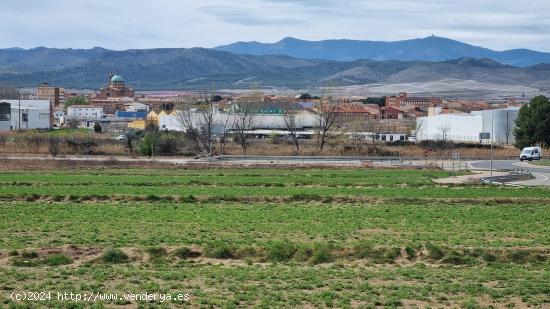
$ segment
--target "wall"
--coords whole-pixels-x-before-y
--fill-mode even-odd
[[[447,140],[467,142],[479,142],[479,134],[483,129],[483,117],[480,115],[463,115],[445,114],[443,115],[425,117],[420,117],[416,120],[419,122],[419,129],[416,136],[417,140]]]
[[[9,130],[28,129],[49,129],[51,125],[50,118],[51,115],[50,110],[50,100],[2,100],[2,102],[8,103],[11,105],[9,127],[4,122],[0,129],[5,131]],[[26,116],[27,121],[23,121]]]

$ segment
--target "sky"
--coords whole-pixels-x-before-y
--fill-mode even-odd
[[[524,48],[550,52],[550,0],[306,0],[68,0],[0,0],[0,48],[16,47],[29,48],[40,46],[62,48],[82,48],[101,47],[118,50],[138,48],[185,47],[213,47],[240,41],[276,42],[285,37],[294,37],[307,40],[346,39],[390,41],[426,37],[433,34],[497,50]]]

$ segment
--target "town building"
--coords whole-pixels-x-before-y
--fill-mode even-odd
[[[444,140],[462,142],[488,142],[492,141],[497,144],[514,144],[514,140],[513,131],[515,127],[515,122],[518,116],[519,108],[513,107],[508,108],[478,111],[474,111],[469,114],[464,113],[456,114],[438,114],[426,117],[421,117],[417,119],[417,125],[416,140]],[[493,135],[491,140],[480,140],[480,133],[489,133]]]
[[[433,97],[410,97],[407,93],[403,92],[396,96],[390,96],[386,97],[385,106],[388,107],[392,106],[395,107],[404,107],[408,106],[427,107],[437,105],[442,105],[442,99]]]
[[[51,112],[51,105],[49,100],[0,100],[0,131],[20,130],[41,129],[49,129],[52,127]]]
[[[56,107],[63,106],[65,101],[65,89],[58,87],[51,86],[47,83],[43,83],[41,86],[37,87],[36,94],[36,98],[40,100],[49,100],[54,108]]]
[[[70,117],[96,118],[102,118],[104,117],[103,108],[102,106],[90,105],[72,105],[67,108],[67,116]]]
[[[134,89],[126,86],[123,77],[117,73],[115,76],[111,72],[109,75],[109,82],[107,86],[100,89],[99,93],[96,95],[96,99],[100,99],[105,100],[112,98],[133,98],[135,93]]]

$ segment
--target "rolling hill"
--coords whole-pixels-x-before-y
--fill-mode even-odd
[[[516,66],[525,67],[541,63],[550,63],[550,53],[538,52],[525,49],[518,49],[502,51],[498,51],[476,46],[445,38],[434,36],[424,38],[391,42],[375,41],[340,40],[309,41],[292,38],[287,38],[275,43],[239,42],[219,47],[215,49],[241,54],[264,55],[286,55],[299,58],[310,59],[323,59],[339,61],[352,61],[362,59],[369,59],[381,61],[389,60],[410,61],[442,61],[466,57],[479,58],[488,58],[502,63]]]
[[[486,58],[481,59],[465,57],[442,61],[425,61],[367,60],[341,61],[297,58],[284,55],[245,55],[210,49],[199,48],[183,49],[152,49],[117,51],[96,48],[88,50],[65,50],[40,48],[29,50],[13,49],[0,51],[0,83],[12,83],[22,87],[33,87],[44,82],[69,88],[86,89],[96,89],[106,84],[108,72],[118,70],[125,78],[127,83],[139,90],[148,90],[222,88],[284,87],[298,89],[328,85],[357,85],[379,83],[407,83],[433,81],[439,81],[445,79],[466,80],[507,85],[519,85],[546,89],[550,88],[550,65],[541,64],[523,68],[505,64]]]

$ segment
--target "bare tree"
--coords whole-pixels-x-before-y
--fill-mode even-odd
[[[507,110],[506,111],[506,119],[504,123],[503,124],[503,129],[506,141],[506,145],[509,145],[509,140],[515,126],[515,123],[512,121],[510,120],[513,120],[511,116],[510,118],[509,112],[511,111]]]
[[[419,139],[419,133],[420,135],[422,131],[423,133],[424,127],[424,122],[418,120],[420,119],[416,118],[415,123],[414,129],[415,131],[415,138],[417,142]]]
[[[442,126],[438,128],[440,133],[441,138],[445,143],[447,140],[450,129],[448,126]]]
[[[208,151],[207,152],[210,157],[212,154],[213,135],[214,123],[214,103],[206,95],[205,103],[200,105],[197,110],[198,122],[198,137],[204,151]]]
[[[232,109],[227,109],[229,110],[225,113],[219,113],[218,115],[218,119],[217,123],[219,124],[221,132],[221,135],[219,139],[220,148],[219,150],[220,154],[224,154],[225,146],[227,142],[229,129],[230,129],[234,128],[235,124],[235,117]]]
[[[243,154],[246,154],[247,148],[247,131],[251,130],[257,110],[258,105],[260,102],[259,92],[254,92],[250,98],[243,99],[233,105],[232,108],[234,108],[235,116],[234,128],[240,145],[242,149]]]
[[[195,122],[195,113],[193,108],[185,103],[180,109],[175,112],[175,115],[182,128],[185,133],[184,137],[185,136],[190,139],[196,151],[201,152],[201,142],[199,136],[199,131]]]
[[[198,151],[204,153],[212,154],[214,118],[214,103],[209,100],[207,95],[199,104],[193,107],[188,104],[183,105],[181,109],[176,112],[176,116],[183,129]]]
[[[317,140],[316,149],[318,152],[322,152],[326,144],[330,139],[334,138],[338,135],[335,131],[337,128],[337,123],[340,117],[341,113],[341,107],[338,101],[335,101],[331,95],[325,99],[321,99],[317,107],[316,115],[317,121]]]
[[[296,103],[287,102],[283,103],[283,116],[286,128],[290,135],[296,148],[296,152],[299,153],[300,149],[299,141],[299,137],[297,131],[300,119],[299,118],[298,110],[297,108]]]

